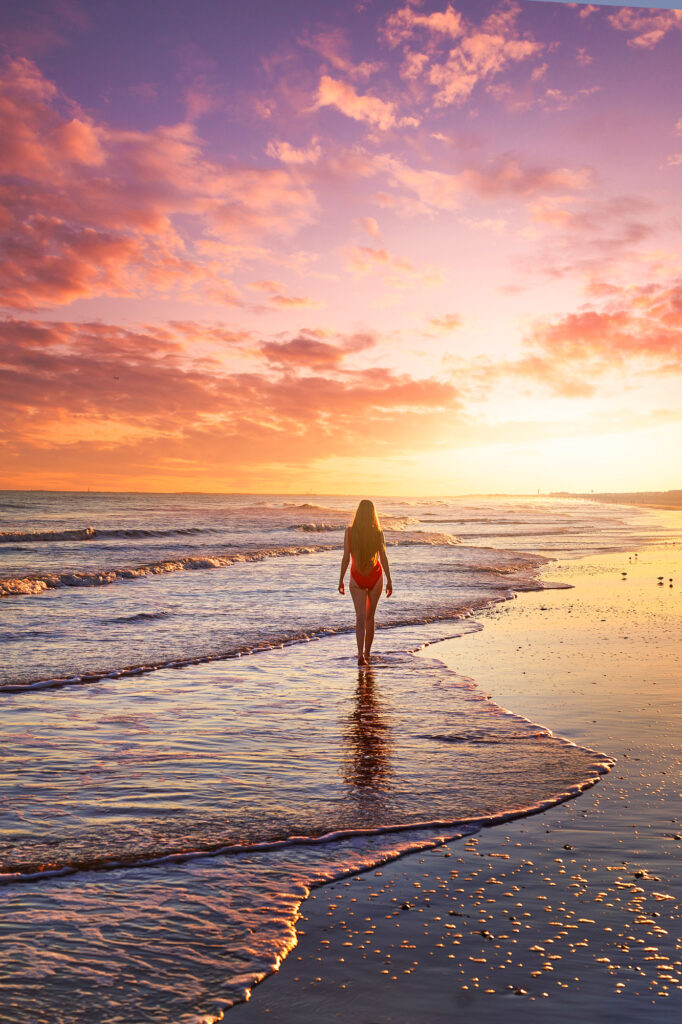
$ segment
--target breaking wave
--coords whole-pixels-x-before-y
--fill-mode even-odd
[[[216,554],[195,554],[134,566],[115,567],[104,569],[96,568],[79,571],[48,572],[34,575],[6,577],[0,580],[0,597],[40,595],[46,591],[72,587],[98,587],[128,580],[133,580],[180,571],[223,568],[238,563],[263,561],[269,558],[297,556],[333,550],[338,544],[314,544],[310,545],[275,546],[267,548]],[[387,537],[387,546],[412,545],[444,546],[448,547],[458,545],[460,540],[451,534],[412,531],[400,533],[399,537]],[[334,528],[327,524],[320,531],[311,524],[310,531],[325,532]]]
[[[199,534],[206,531],[201,527],[192,527],[156,530],[137,528],[100,529],[91,526],[81,528],[50,531],[32,531],[24,532],[0,531],[0,544],[35,543],[62,541],[87,541],[104,538],[117,538],[121,539],[163,537]]]
[[[74,572],[48,573],[32,576],[0,579],[0,597],[40,594],[48,590],[70,587],[94,587],[107,585],[126,580],[132,580],[184,570],[216,569],[242,562],[257,562],[269,558],[302,555],[327,550],[326,546],[278,547],[220,555],[192,555],[138,566]]]

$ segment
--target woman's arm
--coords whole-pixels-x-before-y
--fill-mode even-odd
[[[341,565],[339,584],[338,589],[340,594],[345,594],[345,590],[344,577],[350,561],[350,551],[349,528],[346,528],[344,535],[344,548]]]
[[[386,577],[386,596],[390,597],[393,591],[391,575],[385,546],[384,537],[382,531],[379,550],[379,558]]]

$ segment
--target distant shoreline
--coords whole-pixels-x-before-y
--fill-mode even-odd
[[[601,503],[622,504],[666,510],[682,510],[682,489],[663,491],[578,493],[574,492],[547,492],[525,493],[499,492],[451,494],[413,494],[377,495],[382,500],[426,499],[435,500],[516,498],[523,499],[567,499],[586,500]],[[88,490],[49,488],[0,488],[0,494],[63,494],[99,496],[112,495],[150,495],[228,497],[285,497],[307,499],[314,497],[357,498],[357,493],[300,492],[230,491],[194,491],[182,490],[176,491],[136,490]]]
[[[546,496],[556,498],[570,498],[594,501],[602,503],[625,504],[635,506],[669,510],[682,510],[682,490],[672,490],[663,492],[638,492],[579,494],[574,493],[554,492]]]

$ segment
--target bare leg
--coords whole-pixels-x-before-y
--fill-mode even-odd
[[[365,626],[364,637],[364,654],[365,658],[369,663],[371,649],[374,637],[375,627],[375,614],[377,605],[382,592],[383,582],[383,577],[380,577],[374,587],[367,593]]]
[[[354,604],[356,616],[356,635],[358,654],[358,664],[367,664],[364,653],[367,609],[367,592],[363,590],[351,579],[350,586],[350,591]]]

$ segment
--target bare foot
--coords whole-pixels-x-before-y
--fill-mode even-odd
[[[358,665],[361,666],[368,665],[368,662],[364,655],[359,655],[358,658]]]
[[[371,661],[371,657],[369,653],[365,653],[364,658],[365,658],[365,662],[366,664],[370,664]]]

